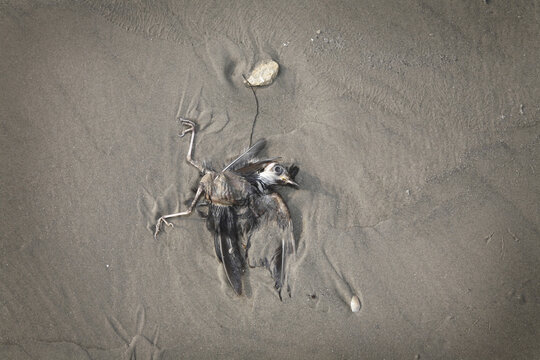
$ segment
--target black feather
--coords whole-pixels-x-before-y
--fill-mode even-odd
[[[238,239],[237,217],[234,208],[230,206],[226,206],[210,205],[207,221],[207,228],[214,233],[214,242],[216,255],[223,264],[228,279],[235,292],[239,295],[242,293],[242,284],[241,280],[244,264],[240,251]]]
[[[267,165],[275,161],[280,158],[272,158],[270,159],[266,159],[253,162],[249,162],[235,170],[235,172],[243,176],[251,175],[263,170]]]
[[[223,169],[223,171],[227,170],[234,171],[247,165],[251,159],[252,159],[265,147],[266,143],[266,139],[260,139],[252,146],[233,161]]]
[[[275,282],[275,287],[278,292],[281,300],[281,291],[283,284],[282,277],[283,271],[282,273],[283,259],[283,250],[281,245],[276,250],[270,262],[269,266],[269,270],[271,275]]]
[[[249,255],[249,264],[258,267],[265,267],[269,271],[280,299],[282,298],[282,292],[284,288],[291,296],[288,278],[291,271],[291,265],[296,253],[296,245],[294,239],[292,228],[292,224],[289,212],[285,203],[279,194],[275,193],[271,193],[267,195],[257,195],[253,197],[253,202],[250,206],[256,219],[254,226],[249,235],[250,244],[253,248]]]
[[[294,182],[296,175],[297,175],[299,171],[299,167],[294,164],[292,164],[287,170],[289,174],[289,176]]]

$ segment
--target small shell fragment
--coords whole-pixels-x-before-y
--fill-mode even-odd
[[[359,311],[361,307],[361,303],[358,297],[359,296],[353,295],[350,303],[351,309],[351,311],[355,313]]]
[[[276,77],[278,73],[279,69],[279,64],[272,60],[264,60],[257,63],[246,80],[244,82],[246,86],[263,86],[271,84]]]

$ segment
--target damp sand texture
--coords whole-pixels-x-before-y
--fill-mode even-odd
[[[152,3],[113,1],[7,1],[0,5],[1,27],[0,166],[0,359],[120,359],[136,354],[137,359],[289,358],[300,359],[530,359],[539,357],[540,241],[540,140],[539,7],[532,1],[422,1],[402,3],[388,0],[299,2],[237,1],[232,3],[164,1]],[[193,197],[192,189],[198,182],[198,172],[185,162],[188,140],[179,136],[178,115],[198,122],[194,157],[220,168],[249,145],[250,137],[268,139],[264,156],[281,156],[280,162],[297,164],[299,189],[280,190],[291,211],[298,254],[291,276],[292,297],[279,300],[267,271],[248,269],[244,277],[245,295],[235,296],[215,256],[212,237],[198,215],[176,220],[156,241],[151,234],[158,216],[183,210]],[[279,73],[269,87],[246,88],[243,77],[261,60],[272,59],[279,64]],[[351,312],[352,296],[358,296],[358,312]]]

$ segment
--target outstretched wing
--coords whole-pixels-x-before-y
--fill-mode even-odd
[[[275,287],[281,300],[281,292],[284,288],[291,295],[290,287],[288,281],[292,262],[294,261],[296,250],[295,242],[293,232],[293,226],[288,208],[282,197],[277,193],[269,193],[271,194],[256,197],[253,201],[252,208],[257,218],[257,225],[249,232],[248,249],[248,258],[250,266],[262,267],[266,267],[269,271],[275,283]]]
[[[250,162],[249,161],[246,165],[235,170],[235,172],[241,175],[245,175],[254,173],[260,171],[261,171],[269,164],[276,161],[277,160],[281,158],[278,157]]]
[[[265,147],[266,143],[266,139],[260,139],[252,146],[234,160],[221,171],[223,172],[227,170],[234,171],[245,166]]]

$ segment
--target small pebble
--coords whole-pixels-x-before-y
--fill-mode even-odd
[[[279,71],[279,64],[272,60],[263,60],[256,64],[256,65],[247,78],[245,82],[245,86],[263,86],[271,84],[276,77]]]
[[[360,311],[361,305],[359,298],[357,297],[359,296],[353,295],[351,301],[350,305],[351,307],[351,311],[355,313]]]

